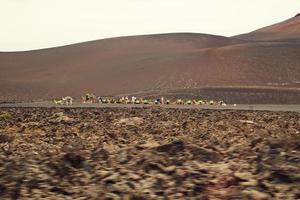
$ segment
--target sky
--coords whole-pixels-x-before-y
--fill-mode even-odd
[[[0,51],[22,51],[46,48],[99,39],[122,36],[162,33],[181,32],[187,32],[204,33],[227,36],[231,36],[249,32],[290,18],[300,13],[300,0],[294,0],[185,0],[0,0]]]

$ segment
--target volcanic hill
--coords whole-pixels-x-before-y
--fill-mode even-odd
[[[281,41],[300,42],[300,13],[294,17],[284,21],[255,31],[250,33],[240,35],[235,37],[236,38],[255,41]]]
[[[284,22],[258,30],[254,32],[229,38],[220,36],[192,33],[176,33],[112,38],[47,49],[19,52],[0,52],[0,101],[27,101],[46,100],[68,95],[78,98],[85,93],[90,92],[103,96],[132,94],[144,96],[166,95],[171,97],[180,96],[192,98],[199,97],[213,99],[222,99],[228,102],[245,103],[300,103],[300,97],[300,29],[300,17],[298,16]]]

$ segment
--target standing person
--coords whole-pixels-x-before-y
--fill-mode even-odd
[[[161,104],[164,104],[164,97],[162,95],[161,100]]]
[[[136,99],[136,97],[134,96],[132,96],[131,101],[133,103],[135,103]]]
[[[155,100],[155,104],[160,104],[160,98],[159,97]]]

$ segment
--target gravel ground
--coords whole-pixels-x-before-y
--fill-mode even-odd
[[[179,109],[158,107],[138,108],[0,108],[0,199],[223,199],[300,199],[300,113],[294,112],[251,111],[231,110]]]

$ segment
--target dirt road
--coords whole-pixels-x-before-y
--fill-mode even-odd
[[[214,106],[206,105],[199,105],[201,106],[195,105],[149,105],[127,104],[96,104],[98,103],[91,104],[75,103],[71,106],[58,106],[51,102],[35,102],[33,103],[0,103],[0,108],[15,107],[40,108],[38,107],[45,108],[49,108],[56,107],[63,108],[67,107],[72,108],[135,108],[146,107],[144,108],[153,107],[173,108],[184,109],[201,109],[224,110],[250,110],[273,111],[285,111],[300,112],[300,104],[296,105],[284,105],[274,104],[270,105],[264,104],[239,104],[235,106],[234,105],[220,106],[212,105]]]

